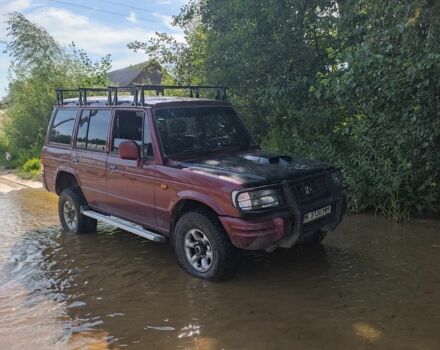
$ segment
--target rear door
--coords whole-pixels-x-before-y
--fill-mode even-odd
[[[152,145],[149,121],[144,110],[133,110],[135,109],[126,110],[120,109],[115,111],[113,122],[110,150],[107,161],[107,184],[108,204],[111,212],[118,216],[141,224],[152,228],[156,227],[156,221],[154,201],[154,189],[156,170]],[[136,160],[129,160],[121,159],[119,155],[119,143],[129,140],[133,140],[140,146],[142,159],[141,164],[138,165]]]
[[[77,172],[82,190],[90,206],[94,208],[105,210],[107,201],[105,172],[106,174],[106,164],[109,147],[108,146],[108,140],[111,110],[109,109],[83,109],[79,118],[76,141],[74,150],[72,154],[72,160]]]

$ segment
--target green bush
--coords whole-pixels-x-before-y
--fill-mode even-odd
[[[32,159],[28,159],[21,167],[21,169],[25,172],[29,172],[40,171],[41,167],[40,163],[40,159],[36,158],[30,158]]]
[[[18,167],[19,169],[17,174],[22,178],[28,180],[40,181],[40,171],[41,167],[39,158],[31,158],[24,161],[23,160],[24,155],[22,155],[21,158],[16,161],[16,163],[22,162],[21,163],[22,165]]]

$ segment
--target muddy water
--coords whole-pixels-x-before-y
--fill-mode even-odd
[[[0,349],[105,349],[109,348],[156,349],[429,349],[440,349],[440,222],[418,220],[402,226],[371,216],[348,217],[340,229],[327,238],[321,249],[300,248],[278,251],[272,254],[250,253],[242,255],[238,277],[226,283],[215,284],[192,278],[178,268],[169,245],[153,243],[125,232],[100,226],[97,235],[68,235],[59,231],[56,210],[56,198],[43,190],[27,189],[0,195]]]

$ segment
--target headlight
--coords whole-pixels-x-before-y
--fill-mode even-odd
[[[275,189],[264,189],[262,190],[258,190],[242,192],[234,191],[232,194],[232,199],[234,206],[238,206],[241,210],[245,211],[254,210],[277,207],[280,205],[280,201]]]
[[[335,170],[337,171],[333,171],[331,174],[332,179],[336,186],[337,185],[339,187],[343,187],[344,185],[344,178],[340,170]]]

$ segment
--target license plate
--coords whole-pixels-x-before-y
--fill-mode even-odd
[[[328,215],[331,213],[331,205],[329,205],[322,208],[311,211],[304,214],[303,221],[304,224],[307,223],[311,222]]]

